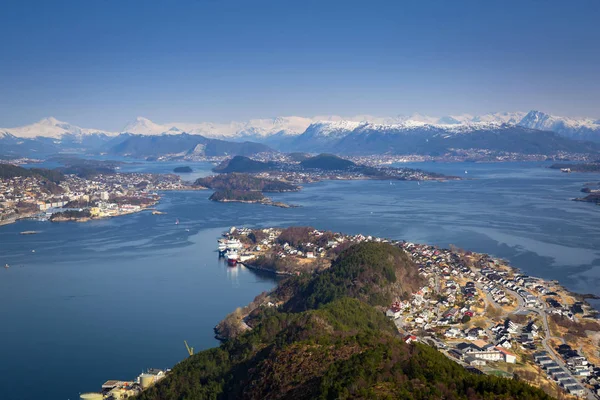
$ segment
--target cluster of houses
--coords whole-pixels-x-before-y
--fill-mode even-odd
[[[561,366],[545,351],[540,351],[533,354],[535,362],[543,369],[547,376],[555,381],[566,391],[570,394],[577,396],[585,396],[586,392],[585,388],[572,376],[571,372]]]
[[[264,238],[250,250],[259,252],[268,249],[277,249],[276,256],[280,258],[291,257],[307,258],[310,259],[321,257],[326,257],[328,250],[333,249],[344,243],[359,243],[367,241],[380,242],[388,242],[387,240],[376,237],[361,235],[363,234],[351,235],[346,235],[339,233],[332,234],[328,232],[315,229],[309,233],[312,239],[306,243],[302,243],[296,247],[287,242],[282,244],[276,242],[283,229],[272,228],[259,229],[264,234]],[[243,227],[240,228],[232,227],[227,235],[233,237],[240,236],[247,236],[256,230]],[[321,246],[315,244],[321,236],[327,233],[331,234],[331,238]]]
[[[110,198],[131,198],[144,199],[149,197],[156,197],[156,191],[163,190],[179,190],[187,187],[177,175],[165,175],[134,173],[116,173],[114,174],[100,174],[91,179],[86,179],[73,175],[65,175],[64,179],[57,185],[49,185],[44,178],[40,176],[5,178],[0,180],[0,221],[16,214],[17,207],[21,211],[26,207],[30,213],[37,212],[51,214],[59,208],[64,207],[70,202],[93,203],[102,202],[95,208],[90,211],[97,216],[110,216],[122,213],[139,211],[137,204],[118,205],[108,202]]]
[[[516,356],[505,348],[480,340],[476,340],[468,343],[466,342],[458,343],[453,349],[449,350],[449,354],[457,359],[470,366],[483,366],[487,364],[487,362],[497,362],[516,363]]]
[[[541,306],[538,297],[523,288],[531,290],[540,279],[518,274],[511,278],[507,278],[508,272],[489,267],[480,269],[480,271],[484,278],[481,280],[486,282],[484,288],[491,296],[495,302],[501,305],[511,304],[511,299],[505,291],[510,290],[515,292],[522,298],[524,306],[532,308],[540,308]]]

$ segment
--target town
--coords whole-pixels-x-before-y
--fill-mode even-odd
[[[597,345],[600,332],[595,310],[580,298],[566,290],[556,282],[522,274],[504,261],[484,254],[474,253],[455,248],[444,249],[433,246],[360,235],[347,235],[303,227],[254,229],[233,227],[223,235],[236,244],[236,260],[245,267],[259,269],[285,275],[312,273],[329,267],[333,259],[343,249],[353,244],[367,241],[387,242],[404,250],[428,284],[406,299],[398,299],[382,310],[395,324],[406,342],[418,341],[436,348],[448,357],[474,372],[520,379],[542,388],[555,397],[569,395],[594,399],[600,395],[600,358]],[[278,306],[278,299],[269,295],[245,308],[243,312],[247,315],[258,306]],[[233,329],[222,324],[217,327],[225,331]],[[244,329],[249,329],[242,318],[239,322]]]
[[[160,191],[196,189],[183,182],[179,176],[171,174],[124,173],[99,174],[87,179],[72,175],[63,175],[56,183],[50,178],[41,175],[21,176],[0,179],[0,224],[10,223],[18,219],[29,218],[49,219],[53,220],[101,218],[126,214],[143,210],[157,203]]]

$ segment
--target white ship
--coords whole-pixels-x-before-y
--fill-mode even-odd
[[[242,243],[237,239],[229,239],[226,243],[227,250],[228,249],[237,250],[240,250],[242,247]]]
[[[226,252],[225,256],[227,260],[228,264],[228,265],[233,266],[237,265],[237,264],[239,257],[237,250],[230,249]]]

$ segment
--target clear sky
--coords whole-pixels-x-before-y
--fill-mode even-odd
[[[407,0],[384,1],[234,0],[187,1],[97,0],[50,1],[4,0],[0,3],[0,127],[24,125],[50,115],[84,127],[118,130],[139,114],[161,123],[241,120],[282,115],[365,114],[388,116],[417,112],[434,115],[537,109],[559,115],[600,117],[600,1],[521,0],[517,1]]]

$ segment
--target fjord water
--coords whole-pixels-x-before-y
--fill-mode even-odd
[[[459,176],[467,180],[450,182],[331,181],[306,185],[301,192],[273,195],[275,200],[301,206],[289,209],[249,204],[208,202],[209,191],[165,193],[158,207],[166,215],[153,215],[149,212],[85,223],[49,223],[26,221],[0,227],[0,265],[12,265],[0,271],[0,398],[9,400],[46,399],[76,399],[79,392],[98,390],[106,379],[132,379],[146,367],[168,368],[186,356],[183,339],[199,350],[217,345],[212,328],[225,314],[250,301],[255,295],[276,285],[273,277],[238,267],[231,269],[218,260],[215,240],[228,226],[272,226],[311,225],[321,229],[366,234],[446,246],[452,244],[474,251],[486,252],[507,259],[527,273],[558,281],[577,292],[600,294],[600,206],[570,201],[586,182],[600,182],[600,174],[566,174],[546,168],[548,163],[467,164],[418,163],[407,166]],[[147,163],[137,171],[169,172],[163,163]],[[41,230],[38,235],[18,235],[25,230]],[[209,164],[196,174],[207,174]]]

